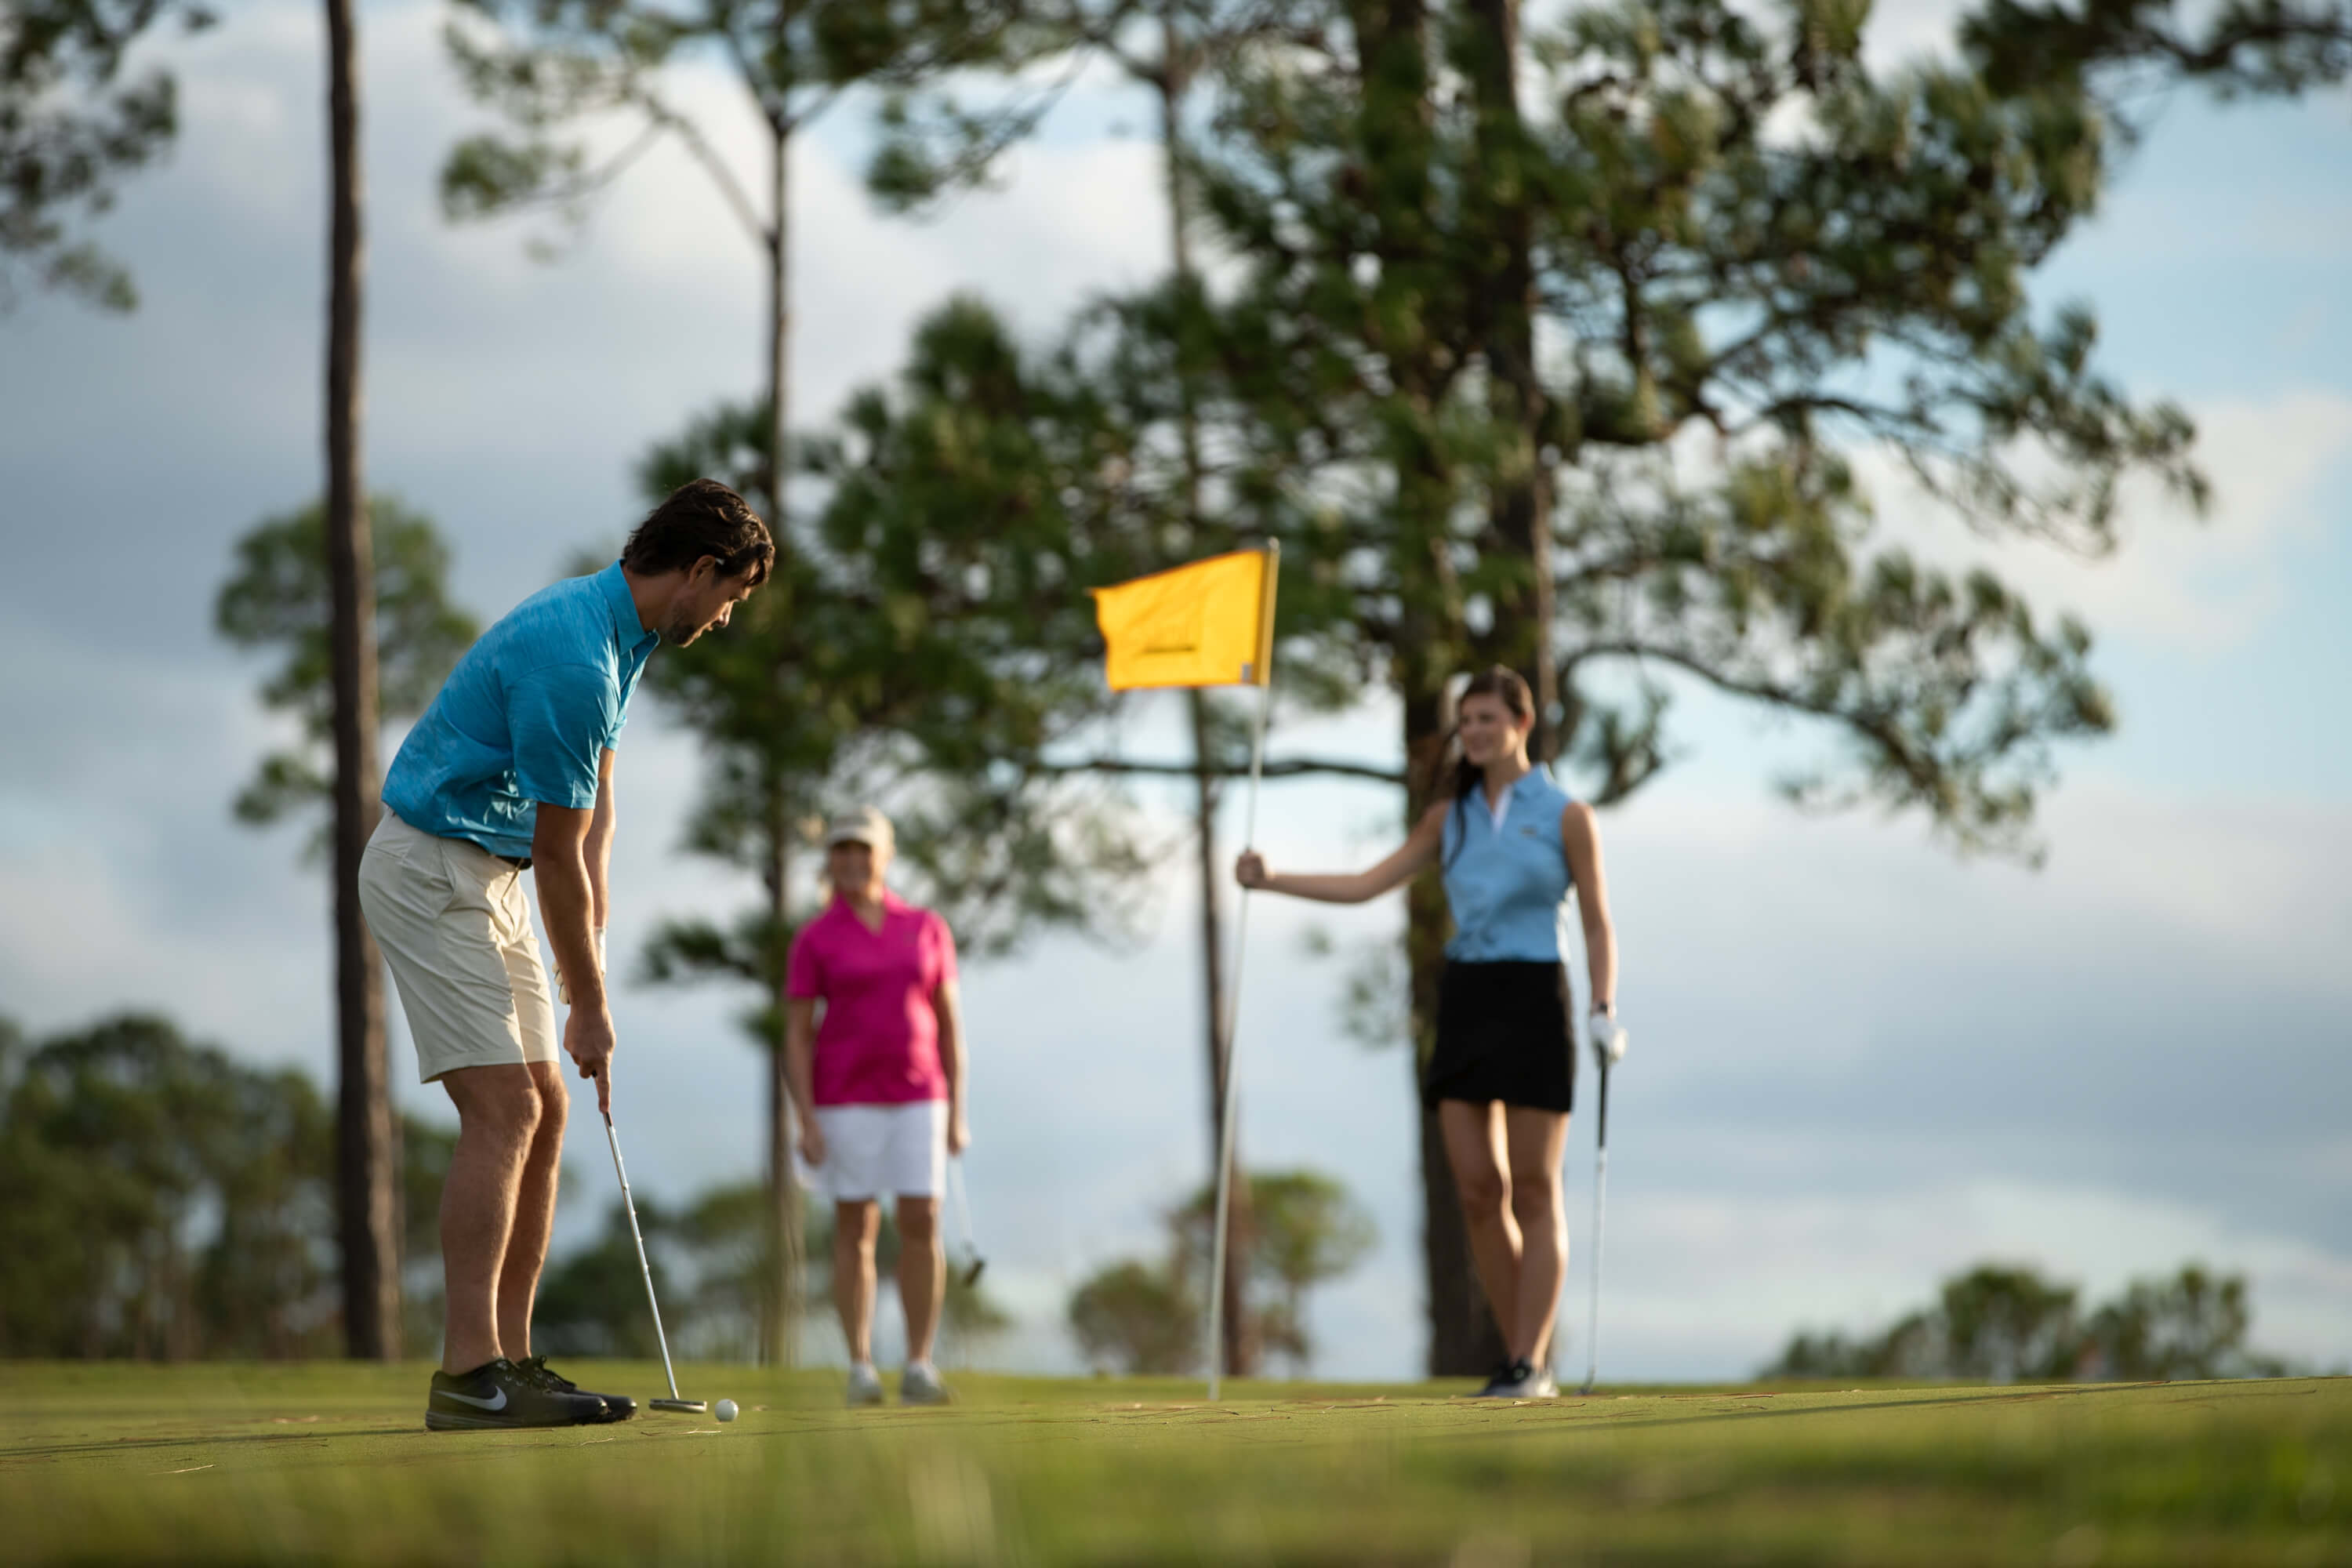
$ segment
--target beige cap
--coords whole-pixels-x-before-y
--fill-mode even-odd
[[[895,847],[895,835],[889,821],[877,807],[863,805],[837,816],[828,825],[824,841],[827,848],[847,842],[862,843],[877,851],[889,854]]]

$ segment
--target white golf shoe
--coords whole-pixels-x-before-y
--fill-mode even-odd
[[[1554,1376],[1548,1367],[1533,1366],[1522,1360],[1501,1369],[1479,1393],[1479,1396],[1504,1399],[1533,1399],[1557,1397],[1558,1388]]]
[[[1505,1397],[1526,1399],[1548,1399],[1557,1397],[1559,1390],[1555,1378],[1549,1368],[1533,1368]]]
[[[909,1364],[901,1374],[900,1397],[902,1404],[925,1405],[944,1405],[950,1401],[951,1395],[931,1365],[918,1363]]]
[[[869,1363],[858,1363],[852,1367],[845,1392],[845,1402],[849,1406],[875,1405],[882,1404],[885,1398],[884,1386],[876,1369]]]

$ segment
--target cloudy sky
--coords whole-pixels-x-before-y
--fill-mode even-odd
[[[2352,1363],[2352,98],[2285,108],[2171,103],[2095,222],[2045,273],[2041,298],[2095,302],[2106,365],[2138,395],[2176,397],[2196,415],[2219,503],[2202,523],[2136,501],[2120,556],[2096,566],[2016,549],[1993,553],[2041,602],[2087,615],[2124,721],[2112,741],[2071,752],[2044,814],[2045,868],[1956,861],[1907,820],[1793,816],[1768,784],[1824,740],[1696,697],[1684,703],[1684,763],[1606,825],[1634,1052],[1614,1106],[1604,1368],[1625,1378],[1742,1375],[1801,1325],[1864,1327],[1924,1300],[1942,1275],[1983,1258],[2030,1261],[2096,1294],[2194,1258],[2252,1276],[2262,1345],[2320,1365]],[[325,890],[296,840],[235,826],[227,802],[275,731],[252,700],[257,670],[212,637],[209,606],[236,535],[318,487],[322,121],[314,6],[249,0],[208,37],[165,51],[182,78],[185,128],[172,163],[132,185],[101,237],[135,268],[145,303],[122,320],[36,298],[0,323],[0,1012],[40,1033],[150,1006],[253,1059],[330,1066]],[[755,388],[761,348],[757,258],[693,167],[662,153],[645,161],[561,265],[532,262],[519,227],[447,228],[432,198],[441,153],[479,121],[452,85],[430,0],[379,0],[364,11],[370,237],[369,478],[428,511],[455,542],[463,601],[493,616],[632,520],[634,460],[691,413]],[[996,1359],[1066,1367],[1059,1302],[1093,1266],[1150,1244],[1153,1213],[1204,1170],[1189,893],[1171,867],[1149,942],[1116,952],[1065,939],[968,974],[977,1055],[972,1196],[992,1274],[1024,1321]],[[913,321],[956,289],[977,292],[1041,337],[1092,291],[1151,277],[1165,232],[1143,106],[1103,87],[1013,164],[1007,187],[919,225],[876,214],[858,191],[856,105],[802,146],[796,163],[797,401],[813,418],[892,368]],[[1405,1065],[1339,1033],[1340,965],[1306,955],[1312,924],[1349,943],[1393,934],[1394,905],[1335,914],[1263,901],[1254,913],[1242,1044],[1249,1158],[1340,1173],[1378,1215],[1381,1250],[1313,1306],[1326,1372],[1408,1376],[1420,1362],[1416,1196]],[[734,1032],[739,996],[636,989],[622,993],[621,1122],[645,1189],[670,1196],[757,1168],[756,1060]],[[626,739],[615,946],[630,950],[661,915],[736,908],[750,887],[673,851],[699,759],[649,703]],[[1294,783],[1269,791],[1259,837],[1278,865],[1348,865],[1381,851],[1392,805],[1360,785]],[[1567,1356],[1580,1360],[1591,1142],[1580,1115],[1569,1158],[1576,1247]],[[1377,702],[1288,741],[1386,760],[1394,723]],[[601,1149],[581,1143],[562,1226],[576,1237],[608,1202]],[[1934,47],[1940,12],[1891,6],[1874,37],[1887,55]],[[688,85],[735,156],[752,152],[738,105],[717,79]]]

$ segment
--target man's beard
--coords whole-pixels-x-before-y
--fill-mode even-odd
[[[676,614],[658,629],[661,641],[666,645],[681,647],[689,643],[698,636],[703,626],[690,616],[680,613]]]

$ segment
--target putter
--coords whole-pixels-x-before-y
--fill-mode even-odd
[[[1597,1378],[1597,1333],[1601,1270],[1601,1247],[1607,1159],[1606,1138],[1608,1109],[1609,1067],[1604,1059],[1600,1068],[1600,1095],[1593,1233],[1591,1249],[1591,1279],[1588,1332],[1588,1373],[1580,1393],[1586,1395],[1592,1394]]]
[[[968,1201],[962,1177],[961,1161],[960,1155],[950,1163],[950,1183],[960,1218],[965,1245],[970,1259],[962,1277],[962,1284],[968,1289],[976,1286],[986,1265],[986,1259],[979,1254],[973,1237]]]
[[[612,1119],[608,1111],[603,1114],[611,1151],[641,1269],[664,1363],[671,1397],[648,1401],[650,1409],[693,1414],[707,1413],[708,1402],[680,1398],[650,1273],[649,1264]]]

